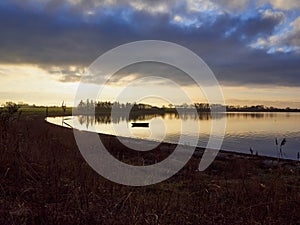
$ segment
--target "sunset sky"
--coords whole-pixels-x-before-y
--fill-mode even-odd
[[[73,104],[74,97],[78,83],[86,68],[103,53],[122,44],[142,40],[162,40],[177,43],[191,50],[200,56],[209,66],[222,86],[227,104],[242,105],[264,104],[279,107],[300,107],[300,0],[170,0],[166,1],[148,0],[0,0],[0,104],[10,101],[41,105],[60,105],[63,100],[69,105]],[[164,71],[168,77],[186,88],[193,88],[191,83],[182,80],[183,74],[171,68],[163,68],[153,65],[141,65],[134,68],[124,69],[117,77],[117,82],[110,87],[112,91],[123,88],[128,82],[128,78],[137,78],[150,71]],[[173,93],[173,88],[165,85],[164,90]],[[198,101],[198,94],[194,92],[193,100]],[[159,83],[155,88],[160,89]],[[180,104],[180,97],[176,103]],[[110,100],[109,94],[105,97]]]

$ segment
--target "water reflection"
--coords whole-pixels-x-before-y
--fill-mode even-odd
[[[275,142],[275,138],[281,139],[286,138],[287,142],[285,146],[285,154],[287,158],[295,159],[300,151],[300,113],[288,113],[284,112],[274,113],[267,112],[261,113],[237,112],[239,113],[230,112],[228,113],[220,113],[212,117],[210,113],[184,113],[181,115],[175,113],[155,114],[148,114],[140,115],[132,114],[128,116],[120,114],[112,116],[111,115],[91,116],[82,115],[80,116],[70,117],[67,123],[78,129],[120,136],[126,136],[145,139],[158,140],[163,136],[164,130],[166,131],[164,141],[176,143],[181,133],[181,126],[184,124],[187,129],[186,137],[195,137],[196,133],[192,128],[195,122],[198,121],[200,129],[199,144],[198,146],[205,147],[209,136],[211,132],[212,119],[218,120],[227,117],[226,135],[223,144],[222,149],[226,150],[249,153],[250,147],[262,155],[276,156],[277,152]],[[129,124],[133,122],[145,122],[150,123],[149,129],[137,128],[132,128]],[[62,118],[48,118],[47,121],[64,126]],[[127,128],[130,134],[122,133],[117,132],[116,128]],[[161,123],[165,123],[163,127]]]
[[[188,112],[190,113],[183,113],[180,115],[177,113],[153,114],[138,115],[134,114],[132,115],[126,116],[120,113],[113,116],[111,115],[100,115],[96,116],[82,115],[77,116],[78,120],[81,125],[86,125],[87,129],[90,125],[92,126],[95,124],[112,124],[110,123],[118,124],[121,122],[129,122],[144,121],[148,121],[154,118],[159,117],[170,120],[174,119],[177,120],[184,120],[182,121],[193,120],[208,121],[212,119],[212,114],[204,112],[202,113],[194,113]],[[277,118],[279,114],[285,117],[290,117],[290,113],[248,113],[250,112],[244,113],[239,112],[237,113],[232,112],[228,113],[219,113],[214,115],[214,119],[221,119],[225,117],[229,119],[233,118],[236,119],[266,119]]]
[[[247,112],[243,113],[239,112],[238,113],[230,112],[231,113],[227,113],[227,117],[245,118],[258,119],[268,118],[272,118],[276,116],[274,113],[251,113]]]

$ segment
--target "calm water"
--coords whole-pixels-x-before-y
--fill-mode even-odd
[[[226,133],[222,147],[223,150],[235,151],[237,152],[250,153],[250,147],[260,155],[273,156],[277,156],[275,141],[276,136],[279,142],[285,137],[288,142],[283,146],[284,158],[297,159],[297,153],[300,152],[300,113],[228,113],[226,114],[220,114],[219,119],[226,117],[227,121]],[[68,124],[81,130],[87,130],[101,133],[117,135],[121,136],[177,143],[179,139],[181,131],[181,126],[188,127],[194,127],[197,122],[200,128],[200,133],[198,146],[205,147],[210,134],[211,124],[212,121],[209,114],[203,114],[199,116],[194,114],[187,114],[181,117],[174,114],[167,114],[163,116],[145,116],[133,118],[120,117],[112,118],[107,116],[95,117],[84,116],[47,118],[47,121],[59,125],[68,126],[62,123],[62,119]],[[131,122],[149,122],[149,128],[131,128]],[[198,132],[191,128],[186,130],[184,135],[189,139],[194,137]],[[183,144],[189,144],[188,141]]]

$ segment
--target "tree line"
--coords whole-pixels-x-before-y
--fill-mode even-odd
[[[211,112],[211,110],[217,111],[238,112],[300,112],[300,109],[287,107],[288,108],[278,108],[271,106],[270,107],[262,105],[248,106],[240,106],[228,105],[224,106],[219,104],[197,103],[188,105],[190,104],[185,103],[178,105],[169,104],[168,106],[163,105],[162,107],[153,106],[149,104],[139,103],[125,103],[105,101],[97,101],[88,99],[84,101],[82,99],[74,110],[79,114],[91,114],[95,112],[95,114],[104,114],[111,113],[112,108],[117,111],[122,111],[127,110],[133,113],[163,114],[166,113],[177,113],[177,110],[191,111],[195,109],[199,112]],[[27,104],[18,104],[11,102],[7,102],[0,107],[0,115],[6,112],[10,114],[16,112],[19,108],[26,107],[37,107],[34,105],[30,106]]]
[[[113,107],[117,111],[121,111],[128,110],[132,113],[138,113],[140,112],[161,114],[170,112],[171,113],[176,113],[178,109],[181,110],[186,110],[186,111],[195,109],[199,112],[211,112],[214,108],[214,111],[222,110],[222,111],[226,110],[228,112],[300,112],[300,109],[284,108],[268,107],[263,105],[247,106],[237,106],[229,105],[225,106],[218,104],[199,103],[191,104],[190,105],[185,103],[180,105],[176,105],[170,104],[167,106],[163,105],[162,107],[153,106],[149,104],[139,103],[125,103],[105,101],[96,101],[87,99],[86,101],[81,100],[77,107],[77,111],[80,113],[87,113],[94,112],[97,114],[101,114],[110,113]]]

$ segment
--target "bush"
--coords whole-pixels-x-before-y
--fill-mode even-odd
[[[14,120],[14,114],[18,112],[18,109],[21,107],[15,103],[11,102],[7,102],[2,109],[1,107],[0,110],[0,122],[1,126],[6,127],[4,126],[8,124],[7,123]]]
[[[20,106],[15,103],[11,102],[6,102],[6,104],[4,106],[4,112],[5,112],[11,116],[15,114],[18,110],[20,107]]]

